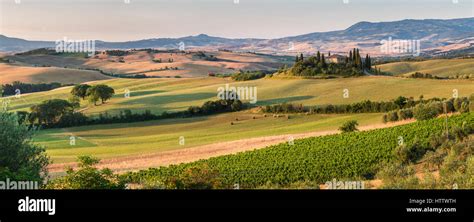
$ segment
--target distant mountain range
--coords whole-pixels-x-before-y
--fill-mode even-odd
[[[313,53],[318,50],[323,52],[344,53],[352,48],[356,47],[368,53],[379,55],[385,54],[380,49],[381,41],[390,39],[397,40],[420,40],[422,52],[431,54],[444,53],[459,50],[470,53],[474,53],[474,18],[462,18],[445,20],[437,19],[414,20],[410,19],[390,22],[359,22],[344,30],[327,32],[318,32],[295,36],[275,39],[233,39],[209,36],[204,34],[179,38],[159,38],[122,42],[114,42],[96,41],[96,49],[118,49],[151,48],[178,49],[182,41],[186,48],[196,48],[213,50],[220,49],[226,49],[236,51],[249,51],[278,54]],[[46,47],[55,47],[55,41],[32,41],[0,35],[0,51],[7,52],[17,52]]]

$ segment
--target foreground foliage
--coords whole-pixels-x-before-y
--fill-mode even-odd
[[[7,177],[11,180],[24,181],[35,181],[42,183],[43,179],[47,176],[46,167],[49,162],[49,158],[47,157],[43,148],[32,143],[32,137],[34,130],[23,124],[20,124],[16,115],[4,112],[0,112],[0,181],[4,181]]]
[[[49,182],[46,186],[47,189],[125,189],[125,183],[116,175],[109,169],[105,168],[106,169],[99,170],[93,166],[99,163],[99,159],[87,156],[81,156],[77,158],[79,163],[78,165],[79,169],[75,171],[71,168],[68,168],[66,172],[67,174],[66,176],[58,178]]]

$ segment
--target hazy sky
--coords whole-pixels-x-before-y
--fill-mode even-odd
[[[340,30],[360,21],[392,21],[410,18],[417,19],[436,18],[440,19],[474,17],[474,0],[348,0],[346,5],[343,0],[239,0],[237,5],[233,0],[130,0],[129,4],[124,2],[128,0],[15,0],[0,0],[0,34],[33,40],[56,40],[65,37],[72,39],[97,39],[111,41],[118,41],[165,37],[180,37],[203,33],[214,36],[237,38],[270,38],[290,36],[314,32]]]

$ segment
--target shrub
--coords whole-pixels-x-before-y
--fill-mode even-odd
[[[394,121],[398,121],[399,119],[397,111],[391,111],[393,112],[389,112],[388,115],[388,120],[392,122]]]
[[[351,132],[358,131],[357,126],[358,126],[358,122],[354,120],[351,120],[346,122],[338,129],[341,130],[343,132]]]
[[[414,108],[414,110],[413,115],[415,119],[420,120],[426,120],[434,118],[438,115],[438,111],[437,108],[429,105],[424,104],[420,104]]]
[[[413,110],[411,109],[401,109],[403,110],[399,110],[398,113],[399,120],[402,120],[409,119],[413,118]]]
[[[66,171],[66,176],[58,178],[49,182],[46,187],[48,189],[125,189],[125,182],[120,179],[118,175],[114,175],[112,171],[107,168],[100,170],[94,167],[94,165],[98,164],[101,160],[88,156],[79,156],[78,159],[78,165],[79,169],[76,171],[69,167]]]
[[[165,181],[166,187],[169,189],[210,189],[221,188],[222,184],[219,173],[215,170],[209,169],[208,165],[202,165],[189,168],[184,171],[176,177],[171,177]]]
[[[395,155],[400,162],[404,164],[413,163],[414,163],[419,159],[426,153],[426,149],[416,137],[415,140],[412,145],[401,145],[395,149]]]
[[[464,103],[463,101],[459,110],[460,113],[465,113],[469,112],[470,108],[469,107],[469,103],[468,101],[464,101]]]
[[[418,186],[419,182],[415,174],[415,170],[411,167],[408,167],[407,165],[399,163],[383,163],[379,165],[380,170],[376,173],[376,178],[383,180],[383,184],[382,188],[385,189],[389,188],[391,189],[414,188]]]

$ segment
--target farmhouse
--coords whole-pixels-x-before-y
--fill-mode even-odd
[[[345,62],[345,56],[335,54],[330,56],[327,58],[327,62],[328,61],[332,63],[341,63]]]

